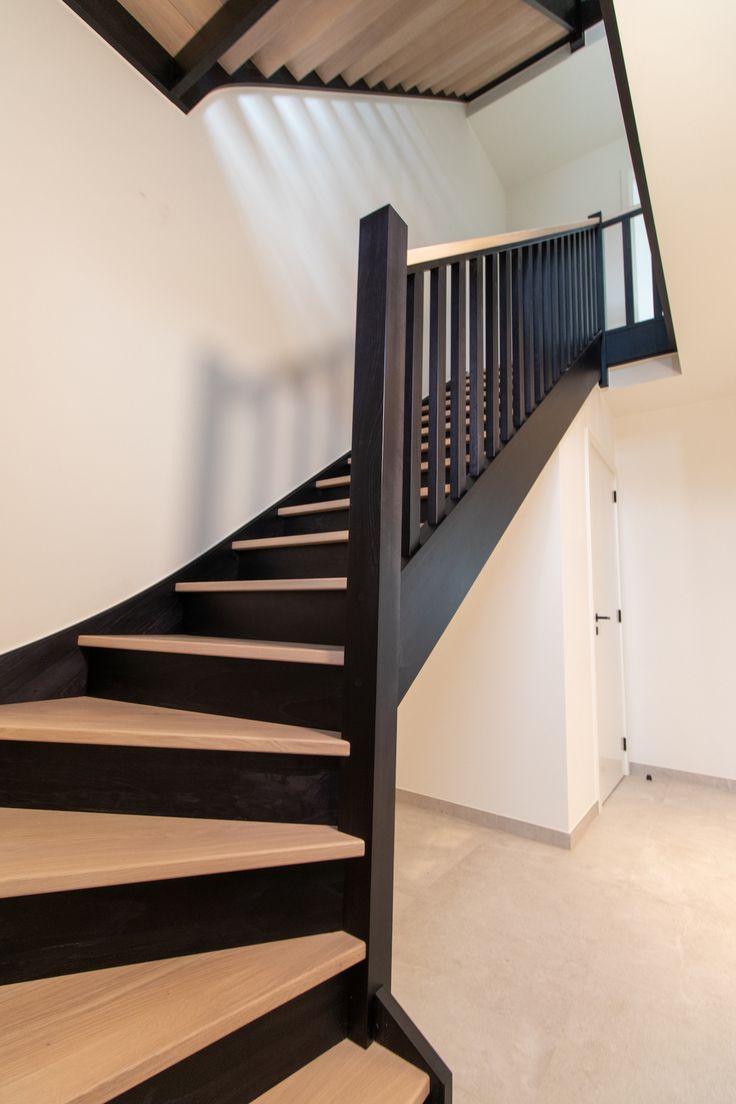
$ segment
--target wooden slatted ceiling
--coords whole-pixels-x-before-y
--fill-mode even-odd
[[[119,0],[125,9],[170,53],[176,55],[223,5],[224,0]]]
[[[450,93],[458,95],[469,94],[566,36],[558,24],[522,0],[280,0],[220,61],[230,74],[250,59],[265,78],[271,78],[284,66],[297,81],[314,71],[326,82],[340,76],[350,85],[363,80],[371,87],[384,83],[390,88]]]

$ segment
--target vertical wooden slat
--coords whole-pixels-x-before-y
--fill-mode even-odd
[[[598,331],[596,323],[596,258],[595,254],[596,238],[595,231],[589,229],[588,234],[588,297],[590,301],[590,338],[593,339]]]
[[[544,351],[543,374],[543,385],[545,393],[549,391],[553,384],[553,360],[555,349],[553,282],[554,240],[543,243],[543,262],[542,275],[543,281]]]
[[[504,251],[499,256],[499,363],[500,385],[500,435],[502,443],[506,443],[514,432],[513,408],[513,327],[512,304],[512,274],[513,254],[509,251]]]
[[[464,493],[467,481],[466,454],[466,387],[467,375],[466,370],[467,352],[466,329],[466,262],[451,264],[450,351],[451,437],[451,496],[455,501]]]
[[[572,264],[571,275],[572,307],[572,331],[573,339],[571,361],[575,360],[579,352],[581,341],[580,281],[579,235],[575,232],[571,237]]]
[[[484,419],[483,352],[483,263],[481,258],[472,258],[469,263],[469,364],[470,386],[469,393],[470,475],[475,478],[480,474],[484,463],[484,446],[483,435]]]
[[[367,943],[366,961],[354,972],[350,1005],[350,1036],[365,1046],[370,1041],[373,1002],[378,988],[391,983],[393,875],[401,549],[402,446],[406,325],[407,227],[390,206],[361,220],[359,257],[351,479],[350,538],[348,548],[343,732],[352,752],[340,779],[339,828],[365,841],[365,857],[345,866],[344,928]]]
[[[560,378],[562,359],[562,311],[560,285],[561,279],[561,265],[560,258],[561,252],[559,239],[555,239],[553,243],[552,270],[551,282],[552,288],[553,332],[552,375],[553,384]]]
[[[567,263],[568,238],[564,237],[559,241],[560,249],[559,294],[560,304],[560,322],[561,352],[559,370],[562,375],[568,366],[569,343]]]
[[[539,403],[545,395],[544,377],[545,352],[547,338],[545,309],[547,304],[545,292],[544,275],[546,263],[546,249],[547,243],[538,243],[534,248],[536,256],[533,272],[534,347],[534,386],[535,402]]]
[[[514,428],[519,428],[525,420],[524,387],[524,351],[525,347],[524,336],[523,281],[523,249],[516,249],[512,254],[511,269],[512,273],[512,403]]]
[[[605,285],[604,262],[604,248],[602,219],[595,231],[595,269],[597,326],[601,334],[601,387],[608,387],[608,373],[606,327]]]
[[[402,533],[402,555],[407,559],[419,548],[421,517],[421,424],[424,307],[424,273],[413,273],[408,276],[407,286],[406,370],[405,374]]]
[[[533,410],[535,405],[534,386],[534,299],[533,291],[534,265],[533,246],[522,249],[522,325],[524,340],[523,362],[524,410],[527,417]]]
[[[633,276],[632,235],[632,219],[624,219],[621,224],[623,245],[625,312],[626,326],[634,325],[635,319],[634,289]]]
[[[445,512],[445,428],[446,416],[446,294],[447,272],[445,265],[431,270],[430,277],[429,389],[428,450],[428,482],[427,521],[433,525],[438,524]]]
[[[498,453],[501,441],[500,428],[500,381],[499,358],[499,258],[497,254],[491,254],[486,258],[485,267],[485,353],[486,375],[486,454],[490,459]]]

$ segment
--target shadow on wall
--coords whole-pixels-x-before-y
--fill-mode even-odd
[[[222,535],[218,521],[224,515],[239,513],[243,522],[274,502],[286,489],[305,480],[305,459],[324,455],[337,457],[345,449],[342,427],[350,422],[352,412],[350,378],[346,366],[352,363],[352,348],[341,342],[307,358],[271,367],[261,375],[251,376],[213,357],[200,365],[193,438],[197,445],[191,462],[194,474],[188,551],[193,555],[214,544]],[[315,472],[322,465],[315,460]]]
[[[244,90],[216,95],[193,117],[203,128],[223,176],[241,231],[237,243],[244,283],[232,296],[242,295],[242,318],[247,321],[248,362],[212,349],[196,366],[193,473],[197,499],[189,515],[188,553],[198,553],[344,452],[350,441],[358,224],[361,216],[390,201],[408,221],[412,237],[419,242],[480,231],[478,212],[490,210],[488,164],[469,128],[458,126],[460,111],[453,105],[418,105],[380,100]],[[464,191],[457,186],[458,159],[473,165],[477,156],[478,167]],[[477,202],[468,203],[467,188],[476,189]]]

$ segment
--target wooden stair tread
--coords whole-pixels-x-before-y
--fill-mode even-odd
[[[324,512],[349,509],[349,499],[327,499],[322,502],[314,503],[304,503],[296,505],[280,507],[277,515],[283,517],[304,515],[316,512]]]
[[[326,644],[320,645],[220,637],[211,637],[174,634],[158,635],[153,634],[135,635],[92,635],[82,634],[78,639],[79,646],[125,650],[282,662],[290,662],[342,666],[344,661],[344,647],[337,645]]]
[[[342,1104],[348,1101],[352,1104],[422,1104],[429,1094],[430,1084],[428,1075],[375,1042],[366,1051],[347,1039],[329,1050],[282,1082],[254,1100],[253,1104]]]
[[[349,534],[347,530],[343,531],[336,531],[275,537],[255,538],[232,541],[232,548],[237,551],[249,551],[340,543],[347,543]]]
[[[237,593],[262,592],[332,591],[347,590],[347,577],[310,578],[261,579],[251,580],[219,580],[176,583],[175,590],[181,593]]]
[[[75,697],[0,706],[0,740],[121,745],[185,749],[344,756],[349,755],[349,744],[337,733],[284,724],[223,716],[89,697]]]
[[[334,508],[331,504],[334,500],[327,500],[324,502],[316,502],[304,504],[298,508],[301,514],[322,512],[325,508],[330,509]],[[349,499],[336,500],[340,503],[339,508],[344,509],[349,508]],[[428,498],[428,487],[421,487],[420,494],[420,498]],[[445,493],[449,494],[451,489],[449,483],[445,487]],[[283,513],[280,509],[279,513]]]
[[[250,870],[359,857],[364,854],[364,842],[326,825],[313,825],[30,809],[0,808],[0,898],[216,873]]]
[[[363,960],[364,943],[341,931],[312,936],[12,984],[0,988],[0,1104],[102,1104]]]

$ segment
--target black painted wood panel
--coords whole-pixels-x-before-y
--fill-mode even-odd
[[[89,649],[89,691],[92,696],[184,709],[293,724],[310,725],[334,731],[342,729],[343,668],[339,666],[234,659],[101,649]]]
[[[339,930],[342,925],[344,862],[328,862],[270,869],[174,879],[1,899],[0,909],[0,984],[84,971]]]
[[[332,757],[263,754],[225,751],[11,741],[0,741],[0,805],[9,807],[301,823],[336,823],[339,761]]]

